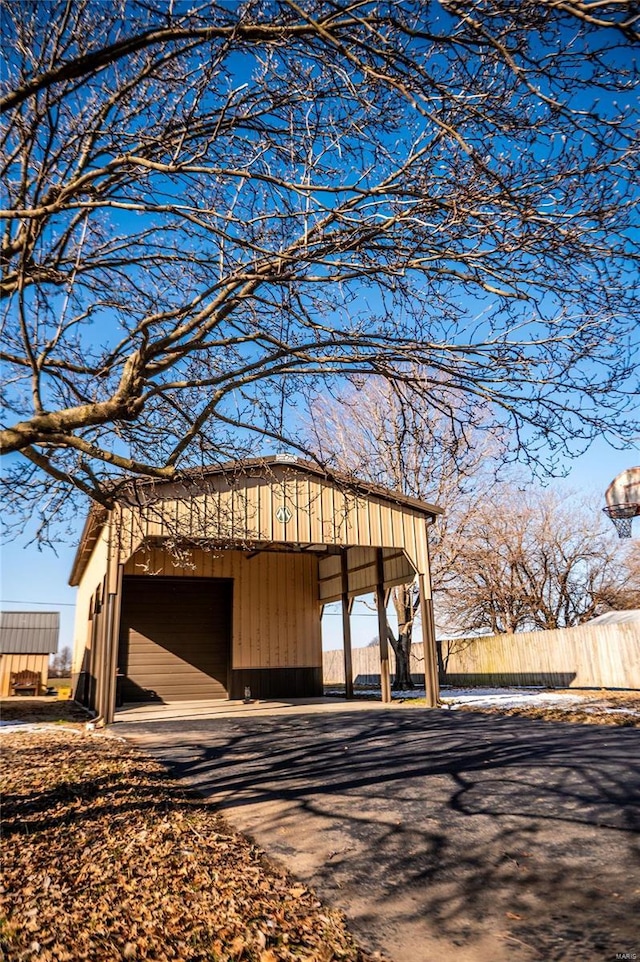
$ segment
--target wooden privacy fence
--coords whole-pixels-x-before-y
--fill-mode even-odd
[[[370,648],[352,648],[353,678],[355,685],[380,685],[380,657],[378,645]],[[325,685],[345,683],[343,650],[323,651],[323,676]],[[424,685],[424,650],[421,643],[412,645],[410,668],[413,680],[419,686]],[[391,676],[395,675],[395,655],[389,646],[389,657]]]
[[[564,629],[438,642],[441,685],[474,686],[494,685],[640,689],[640,625],[626,623],[617,625],[587,626]],[[379,684],[380,668],[378,648],[353,649],[353,671],[355,684]],[[324,684],[345,683],[342,650],[323,652]],[[422,645],[412,645],[411,672],[415,682],[420,684],[423,670]],[[390,650],[391,672],[395,669],[393,654]]]

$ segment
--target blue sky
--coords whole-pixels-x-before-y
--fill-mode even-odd
[[[23,539],[3,545],[0,557],[1,606],[3,610],[43,610],[59,611],[61,616],[60,647],[73,644],[73,620],[76,589],[69,587],[68,581],[77,542],[59,549],[57,557],[50,549],[39,550],[35,545],[24,546],[29,537],[28,532]],[[611,480],[624,469],[640,464],[640,449],[637,445],[621,451],[613,448],[603,441],[596,441],[586,453],[569,463],[571,470],[564,484],[585,492],[604,491]],[[361,603],[356,603],[352,625],[354,646],[366,645],[377,633],[377,622],[374,614]],[[325,649],[341,647],[341,620],[339,616],[327,613],[324,622],[323,633]],[[77,516],[77,539],[84,523],[84,516]]]

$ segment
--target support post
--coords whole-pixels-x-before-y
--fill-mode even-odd
[[[342,603],[343,651],[344,657],[345,687],[345,699],[353,699],[353,679],[351,625],[350,620],[351,606],[348,594],[348,566],[347,547],[341,549]]]
[[[106,702],[104,715],[106,724],[113,724],[116,704],[120,616],[122,593],[123,565],[118,565],[116,579],[115,590],[108,595],[110,621],[108,630],[109,648],[108,676],[110,685]]]
[[[435,625],[433,611],[433,603],[431,598],[427,596],[424,574],[419,574],[418,579],[423,641],[426,707],[437,707],[439,700],[439,686],[435,634]]]
[[[381,668],[381,687],[382,701],[386,703],[391,702],[391,690],[386,611],[384,584],[384,573],[382,548],[377,548],[376,553],[377,569],[376,602],[377,611]]]
[[[122,580],[122,567],[118,562],[118,548],[114,540],[114,515],[110,512],[107,528],[107,553],[106,570],[102,590],[102,621],[100,635],[100,674],[96,702],[96,708],[99,715],[107,725],[113,722],[116,696],[116,673],[118,646],[120,591]]]
[[[97,682],[99,666],[98,665],[98,652],[99,616],[96,611],[96,595],[94,591],[91,602],[90,645],[88,660],[88,675],[85,687],[86,693],[84,705],[93,711],[97,711]]]
[[[104,717],[105,698],[107,683],[107,666],[108,662],[106,650],[107,646],[108,611],[107,579],[106,576],[100,584],[100,607],[97,614],[96,649],[96,686],[95,709],[98,717]]]

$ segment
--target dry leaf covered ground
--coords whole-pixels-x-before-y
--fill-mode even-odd
[[[91,716],[82,706],[73,701],[42,697],[37,698],[29,697],[11,697],[0,700],[0,717],[3,723],[7,725],[11,723],[73,723],[87,721]]]
[[[355,944],[347,929],[342,915],[323,906],[312,892],[270,862],[247,838],[234,832],[210,807],[168,778],[162,768],[118,739],[100,734],[89,734],[80,727],[6,732],[0,736],[3,757],[4,907],[0,922],[0,959],[66,962],[134,960],[209,962],[299,960],[361,962],[374,959]]]

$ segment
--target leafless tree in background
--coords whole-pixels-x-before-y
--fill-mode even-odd
[[[464,633],[490,632],[494,634],[572,627],[608,610],[640,607],[640,551],[636,544],[620,545],[595,498],[557,488],[532,488],[530,479],[508,465],[510,439],[492,429],[490,419],[459,401],[455,419],[423,409],[417,396],[405,387],[369,378],[364,384],[316,405],[310,431],[312,443],[326,462],[341,471],[365,478],[443,507],[446,511],[430,531],[431,565],[437,618],[445,632]],[[392,598],[398,622],[398,636],[388,625],[388,639],[396,653],[395,688],[412,688],[409,659],[419,601],[415,588],[410,584],[392,589]]]
[[[72,660],[72,654],[70,646],[66,645],[59,652],[53,655],[50,660],[49,673],[49,677],[54,678],[70,678],[71,674]]]
[[[438,610],[443,607],[448,618],[447,589],[456,583],[456,574],[466,549],[467,533],[474,518],[486,500],[492,497],[498,475],[510,476],[505,463],[509,450],[508,438],[492,426],[490,416],[461,397],[445,409],[424,406],[420,393],[403,384],[393,384],[378,378],[370,378],[337,396],[316,402],[309,427],[310,445],[328,465],[347,475],[359,477],[443,507],[445,513],[430,530],[431,576]],[[396,655],[395,690],[413,689],[410,671],[410,656],[415,618],[419,610],[419,597],[416,585],[409,584],[393,588],[391,594],[398,625],[397,637],[389,623],[386,633]],[[419,372],[413,370],[411,382],[419,381]]]
[[[422,373],[414,386],[427,408],[454,409],[460,396],[489,407],[535,461],[600,434],[619,439],[632,430],[637,296],[634,285],[638,142],[634,136],[637,24],[630,4],[492,0],[399,3],[257,0],[237,4],[75,0],[3,3],[2,135],[2,318],[4,507],[39,512],[44,526],[63,517],[76,492],[109,504],[124,473],[171,479],[180,469],[252,453],[256,443],[302,450],[295,415],[304,398],[345,375],[375,374],[409,384],[414,363]]]
[[[637,544],[620,545],[595,499],[557,490],[510,491],[505,487],[481,503],[466,525],[466,537],[454,578],[447,591],[447,604],[451,618],[460,632],[489,631],[494,634],[541,629],[548,630],[578,625],[606,611],[640,607],[640,551]]]

